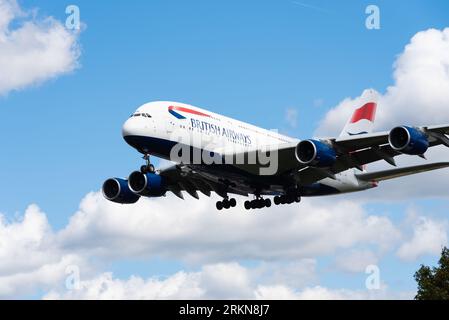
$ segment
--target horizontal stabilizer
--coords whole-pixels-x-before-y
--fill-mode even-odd
[[[405,176],[435,170],[449,167],[449,162],[442,162],[438,163],[434,163],[415,166],[400,168],[368,173],[355,174],[357,178],[364,181],[378,181],[378,182],[391,179]]]

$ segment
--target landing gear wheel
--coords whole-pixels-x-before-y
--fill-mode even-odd
[[[250,208],[253,209],[257,209],[257,202],[256,200],[252,200],[251,202],[250,200]]]
[[[141,172],[145,174],[146,173],[153,173],[155,172],[155,168],[153,164],[148,164],[150,165],[142,165],[140,169]]]
[[[232,208],[230,207],[235,207],[237,204],[236,198],[235,200],[234,198],[228,199],[226,198],[221,201],[218,201],[216,204],[216,206],[217,210],[228,209]]]
[[[271,207],[271,200],[268,198],[264,200],[264,206],[268,208]]]
[[[222,201],[223,205],[224,210],[225,209],[229,209],[230,207],[230,201],[226,199]]]
[[[281,201],[280,196],[275,196],[274,199],[274,204],[276,205],[280,205],[281,203]]]
[[[153,173],[155,172],[155,168],[153,164],[151,164],[150,160],[150,156],[149,154],[145,154],[143,157],[143,158],[146,162],[146,165],[142,165],[140,169],[142,173]]]
[[[244,203],[244,207],[246,210],[250,210],[251,208],[251,202],[249,201],[245,201]]]

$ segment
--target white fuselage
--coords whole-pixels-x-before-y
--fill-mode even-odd
[[[297,144],[300,140],[283,135],[273,130],[268,130],[183,103],[166,101],[158,101],[144,104],[138,108],[124,124],[122,130],[123,137],[128,143],[142,153],[152,154],[168,160],[173,160],[170,154],[173,146],[180,143],[199,150],[205,150],[210,153],[215,153],[223,155],[235,154],[257,150],[261,148],[269,149],[279,147],[285,144]],[[320,181],[320,183],[336,189],[340,192],[352,192],[372,188],[372,184],[360,181],[356,177],[353,170],[348,170],[337,175],[335,180],[328,178]]]
[[[132,116],[124,123],[122,131],[123,135],[135,135],[150,136],[161,139],[179,142],[183,142],[188,141],[193,147],[221,153],[246,151],[254,149],[261,146],[276,146],[285,143],[299,142],[299,140],[278,133],[274,130],[268,130],[183,103],[163,101],[158,101],[144,104],[135,111],[134,115],[139,114],[149,114],[151,118],[143,116]],[[182,110],[171,110],[175,113],[186,118],[179,118],[167,110],[171,106]],[[185,111],[191,109],[194,113]]]

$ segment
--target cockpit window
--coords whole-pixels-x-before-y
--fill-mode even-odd
[[[139,116],[151,118],[151,115],[147,113],[135,113],[130,116],[131,117],[141,117]]]

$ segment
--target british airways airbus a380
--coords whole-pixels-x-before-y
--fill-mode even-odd
[[[367,91],[362,98],[363,102],[355,111],[338,137],[300,140],[267,130],[183,103],[161,101],[144,104],[123,124],[122,133],[125,141],[143,155],[146,162],[139,170],[131,173],[127,179],[111,178],[104,182],[102,189],[105,198],[111,201],[124,204],[136,203],[140,197],[159,197],[171,192],[183,200],[183,191],[198,199],[198,191],[209,197],[213,191],[224,199],[216,203],[217,210],[228,209],[238,204],[230,195],[254,196],[253,200],[244,202],[244,206],[247,210],[272,206],[270,196],[274,196],[274,205],[289,204],[300,201],[302,196],[320,196],[360,191],[376,187],[381,181],[432,170],[449,167],[449,162],[427,164],[375,172],[366,172],[365,164],[383,160],[396,167],[394,157],[403,154],[423,157],[429,148],[441,144],[449,148],[449,125],[421,126],[398,126],[387,132],[372,133],[377,104],[375,91]],[[156,170],[150,161],[150,155],[173,161],[174,165],[166,169]]]

